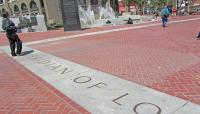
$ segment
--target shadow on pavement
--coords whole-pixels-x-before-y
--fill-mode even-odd
[[[22,52],[20,56],[24,56],[30,54],[34,52],[34,50],[28,50],[30,51],[26,51]]]

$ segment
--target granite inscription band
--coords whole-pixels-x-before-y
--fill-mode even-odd
[[[137,84],[118,78],[115,76],[75,63],[71,61],[42,52],[34,49],[34,52],[34,53],[25,56],[21,56],[14,59],[21,64],[41,78],[49,83],[57,89],[76,102],[85,108],[90,112],[94,114],[187,114],[189,113],[184,113],[192,108],[193,114],[198,114],[199,110],[199,106],[184,100],[171,96]],[[5,46],[4,50],[9,56],[9,46]],[[24,50],[33,50],[33,49],[28,47],[24,46]]]

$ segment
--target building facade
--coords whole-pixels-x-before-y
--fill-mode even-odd
[[[54,23],[52,22],[58,23],[62,23],[62,16],[60,12],[61,12],[59,0],[0,0],[0,15],[3,11],[7,11],[13,16],[18,16],[35,15],[41,14],[45,15],[46,22],[49,23]]]
[[[59,23],[61,24],[63,23],[62,18],[62,16],[60,4],[60,0],[0,0],[0,15],[3,11],[7,11],[13,16],[17,16],[34,15],[43,14],[45,17],[47,24],[55,23]],[[110,2],[112,6],[116,11],[118,8],[117,3],[118,5],[118,0],[78,0],[79,4],[82,6],[89,6],[87,5],[95,6],[99,6],[105,4],[106,2]]]

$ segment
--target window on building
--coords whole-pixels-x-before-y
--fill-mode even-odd
[[[27,5],[24,3],[22,3],[21,6],[21,10],[24,12],[28,11]]]
[[[0,0],[0,5],[3,4],[4,4],[4,0]]]
[[[2,12],[5,12],[7,10],[3,9],[2,8]]]
[[[14,11],[15,13],[19,13],[20,11],[17,5],[14,6]]]
[[[98,0],[90,0],[91,5],[98,5]]]
[[[36,1],[31,1],[30,4],[30,9],[32,9],[33,10],[38,8],[36,3],[34,2]]]

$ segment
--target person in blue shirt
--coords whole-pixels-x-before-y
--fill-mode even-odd
[[[169,13],[172,14],[172,6],[167,6]]]
[[[165,28],[168,21],[168,18],[170,14],[169,10],[167,6],[165,6],[161,11],[162,24],[163,28],[164,26]]]
[[[2,23],[2,28],[6,33],[6,35],[8,39],[10,44],[11,54],[13,57],[19,55],[21,55],[22,47],[22,41],[21,41],[16,33],[17,32],[17,28],[13,22],[9,19],[9,15],[8,12],[3,12],[2,15],[3,18]],[[15,48],[17,44],[17,49],[15,53]]]

